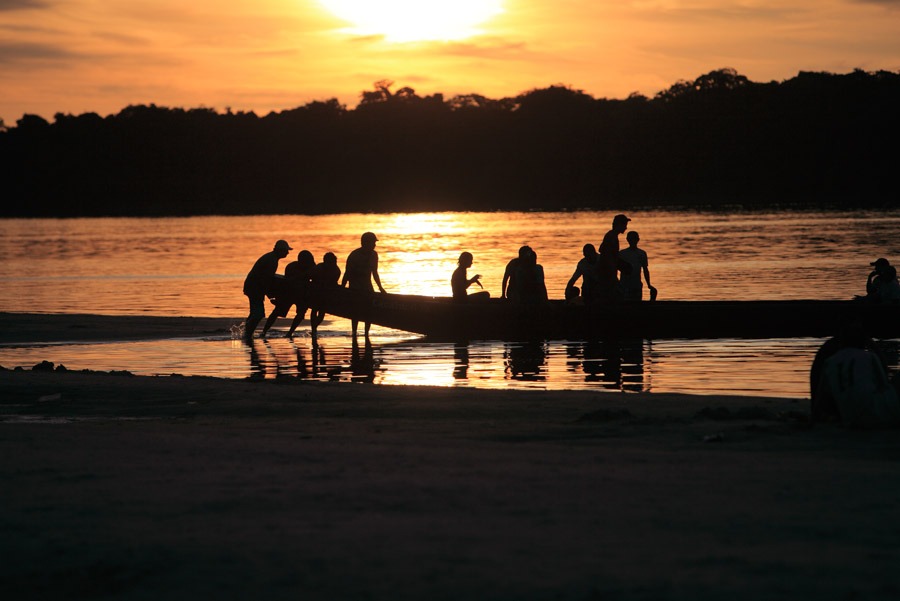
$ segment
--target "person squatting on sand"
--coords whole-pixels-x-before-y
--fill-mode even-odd
[[[249,305],[249,314],[246,320],[243,337],[247,340],[251,340],[256,327],[265,315],[265,297],[271,290],[278,268],[279,261],[288,255],[292,249],[286,240],[278,240],[275,244],[273,250],[263,255],[256,261],[245,279],[243,286],[243,293],[248,297]]]
[[[855,321],[847,325],[839,334],[823,343],[815,357],[810,371],[811,417],[813,421],[838,421],[850,427],[867,428],[900,426],[900,373],[891,381],[888,374],[886,361],[874,341],[865,334],[861,322]]]
[[[341,287],[349,285],[349,289],[368,294],[374,294],[372,283],[373,279],[381,293],[387,293],[382,285],[378,271],[378,253],[374,250],[378,239],[373,232],[365,232],[361,237],[361,246],[350,253],[347,258]],[[352,326],[353,338],[357,338],[358,320],[351,320]],[[365,322],[364,328],[365,338],[369,338],[370,322]]]

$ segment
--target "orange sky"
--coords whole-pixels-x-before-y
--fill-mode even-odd
[[[900,71],[900,0],[496,0],[502,10],[479,24],[469,24],[469,36],[456,39],[391,41],[417,29],[394,0],[344,1],[346,15],[363,14],[367,6],[378,5],[380,16],[398,11],[382,28],[398,25],[395,32],[382,31],[341,20],[315,0],[0,0],[0,117],[10,126],[26,112],[51,119],[56,112],[111,114],[132,103],[256,111],[259,115],[333,97],[352,107],[373,82],[388,78],[421,94],[478,93],[497,98],[552,84],[567,84],[598,97],[623,98],[635,91],[650,96],[682,79],[692,79],[714,69],[730,67],[754,81],[785,80],[802,70],[844,73],[855,69]],[[420,32],[453,18],[469,0],[416,1],[433,8],[418,15]]]

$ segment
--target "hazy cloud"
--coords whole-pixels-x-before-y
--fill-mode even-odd
[[[45,0],[0,0],[0,11],[11,11],[29,9],[39,9],[47,7],[49,3]]]
[[[446,53],[458,56],[473,57],[499,60],[518,59],[532,57],[533,53],[528,50],[527,45],[523,42],[512,42],[496,39],[488,39],[472,42],[457,42],[448,44],[445,48]]]
[[[59,46],[48,44],[21,42],[5,43],[0,42],[0,64],[5,65],[29,61],[61,61],[73,59],[82,56]]]

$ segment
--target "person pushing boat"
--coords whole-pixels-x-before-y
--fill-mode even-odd
[[[265,317],[265,298],[267,294],[271,293],[280,260],[288,255],[292,248],[286,240],[278,240],[271,251],[263,255],[256,261],[245,279],[243,286],[243,294],[247,296],[249,301],[249,314],[245,322],[244,332],[243,336],[245,340],[252,340],[253,334],[260,321]]]
[[[378,239],[373,232],[365,232],[361,237],[361,246],[350,253],[347,258],[341,286],[367,294],[375,294],[372,284],[373,279],[380,293],[387,293],[382,285],[378,271],[378,255],[375,248]],[[357,338],[358,326],[358,319],[351,319],[353,336]],[[364,334],[368,339],[371,324],[369,321],[364,323]]]
[[[297,260],[290,263],[285,267],[283,288],[273,300],[275,306],[269,315],[262,331],[262,338],[266,338],[268,332],[278,317],[286,317],[292,306],[296,306],[296,313],[287,334],[287,338],[292,338],[295,331],[304,318],[308,307],[308,285],[316,262],[311,252],[307,250],[301,250],[298,254]]]
[[[331,252],[327,252],[323,257],[323,261],[315,266],[312,272],[311,279],[311,285],[318,288],[337,287],[341,276],[341,271],[337,264],[337,258],[335,254]],[[311,329],[314,339],[317,335],[317,329],[324,319],[326,312],[322,309],[313,305],[310,315]]]

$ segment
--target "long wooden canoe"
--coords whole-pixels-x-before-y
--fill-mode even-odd
[[[329,314],[423,335],[435,340],[579,340],[637,338],[654,339],[677,338],[748,338],[825,337],[834,335],[855,320],[860,320],[867,335],[879,338],[900,338],[900,304],[874,304],[858,301],[815,300],[713,301],[667,301],[619,303],[589,307],[553,300],[541,305],[524,306],[502,299],[457,303],[450,298],[378,293],[368,295],[337,287],[310,290],[312,304],[322,308]]]

